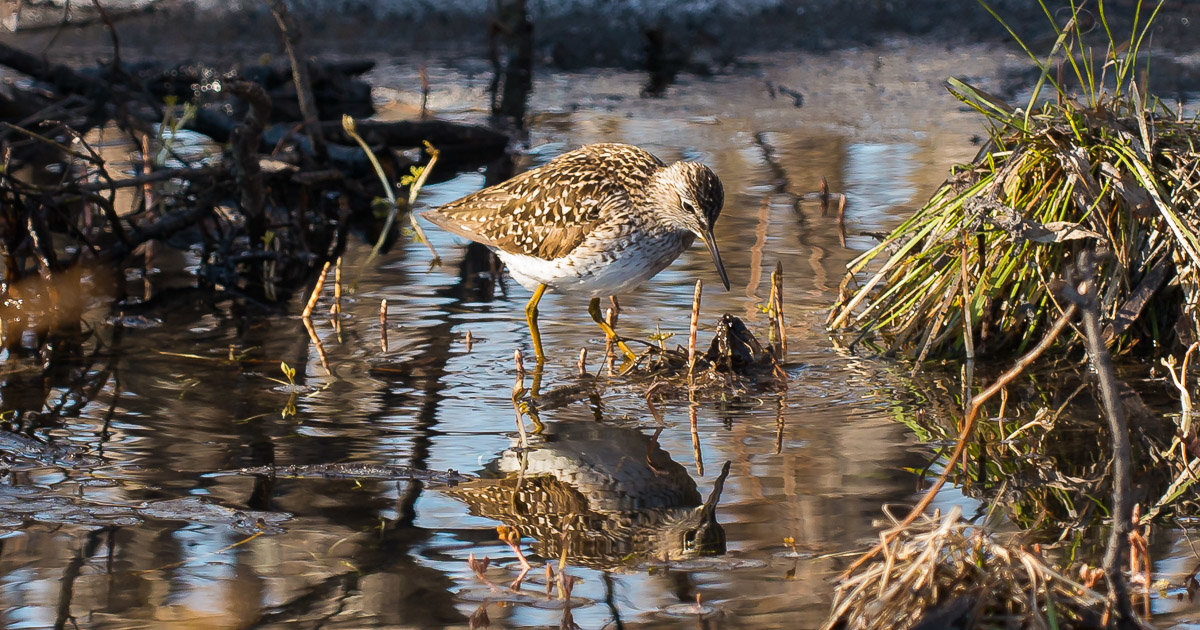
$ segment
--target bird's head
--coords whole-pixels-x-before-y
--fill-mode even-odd
[[[713,259],[726,290],[731,287],[713,235],[713,229],[723,207],[724,197],[722,184],[716,174],[704,164],[680,161],[660,170],[656,175],[656,192],[664,198],[663,209],[665,216],[680,228],[692,233],[705,243]]]
[[[726,532],[717,520],[716,511],[725,482],[729,474],[731,462],[726,461],[707,500],[701,505],[681,515],[677,520],[666,527],[658,551],[661,558],[668,560],[679,560],[700,556],[720,555],[726,553]]]

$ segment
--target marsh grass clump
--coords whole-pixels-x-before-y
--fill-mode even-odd
[[[1103,627],[1104,596],[1056,571],[1038,554],[1001,538],[963,520],[959,507],[942,517],[927,517],[905,528],[875,559],[840,581],[825,629],[848,627],[859,629],[954,628],[1020,627],[1024,628]]]
[[[990,139],[972,162],[957,168],[925,205],[875,247],[852,262],[829,321],[831,329],[876,346],[883,353],[917,359],[1016,354],[1036,343],[1062,311],[1053,287],[1084,247],[1103,255],[1097,275],[1106,340],[1115,353],[1136,349],[1167,354],[1200,339],[1200,325],[1195,312],[1200,288],[1200,125],[1144,92],[1134,76],[1149,73],[1148,63],[1139,54],[1158,6],[1140,28],[1136,19],[1128,42],[1114,39],[1101,1],[1097,12],[1107,51],[1097,53],[1077,27],[1078,7],[1063,27],[1049,56],[1044,61],[1029,53],[1042,71],[1026,107],[1016,108],[955,78],[946,85],[953,95],[985,117]],[[1082,87],[1076,92],[1065,88],[1064,75]],[[860,274],[873,264],[876,270],[859,285]],[[1042,100],[1045,85],[1053,87],[1052,99]]]

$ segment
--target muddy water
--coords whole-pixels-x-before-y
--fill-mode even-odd
[[[407,242],[366,267],[367,246],[353,241],[343,263],[348,289],[336,330],[325,298],[315,319],[328,370],[297,317],[259,317],[225,303],[188,303],[118,325],[97,320],[95,343],[76,358],[54,365],[70,377],[44,381],[41,366],[9,356],[0,395],[54,450],[4,445],[9,471],[0,482],[0,625],[8,628],[67,627],[413,627],[464,626],[481,607],[496,627],[559,625],[567,614],[582,627],[789,627],[818,626],[830,606],[830,579],[849,562],[842,554],[872,540],[881,504],[908,501],[920,483],[904,469],[925,465],[908,431],[893,420],[895,395],[880,375],[888,366],[835,351],[821,326],[847,262],[873,242],[861,233],[890,229],[940,183],[951,164],[971,158],[978,122],[939,87],[949,74],[975,80],[986,90],[1013,59],[998,51],[903,44],[817,57],[797,54],[763,57],[727,76],[682,81],[661,100],[639,99],[643,76],[619,73],[539,75],[531,105],[527,166],[542,163],[570,147],[597,141],[635,142],[667,160],[700,159],[721,175],[728,195],[717,233],[733,288],[724,293],[706,252],[696,247],[623,303],[619,331],[642,341],[660,330],[684,338],[694,279],[705,281],[701,339],[722,312],[734,313],[761,332],[770,269],[784,264],[789,346],[787,391],[742,392],[690,406],[678,399],[661,404],[661,425],[642,398],[649,384],[605,377],[539,412],[545,427],[529,459],[552,460],[585,483],[593,469],[632,470],[652,459],[653,477],[692,507],[709,494],[725,460],[733,463],[716,511],[729,549],[724,556],[676,561],[634,561],[601,553],[567,560],[565,571],[577,579],[569,606],[546,594],[544,565],[554,542],[527,536],[521,545],[536,567],[517,591],[508,587],[520,569],[514,552],[496,536],[501,508],[481,509],[444,483],[235,474],[240,467],[346,463],[482,473],[516,458],[512,351],[532,353],[521,309],[529,294],[510,281],[493,301],[456,287],[462,241],[426,226],[446,265],[432,270],[425,246]],[[588,371],[602,374],[603,339],[579,300],[550,294],[542,302],[541,329],[549,357],[541,389],[580,385],[575,366],[580,347],[589,349]],[[448,118],[481,120],[487,77],[479,66],[431,63],[431,109]],[[373,73],[383,117],[405,117],[418,101],[412,63],[385,63]],[[836,222],[808,198],[822,176],[848,199],[844,245]],[[479,189],[484,176],[470,172],[427,189],[422,203],[436,205]],[[593,491],[606,500],[649,505],[651,491],[639,481]],[[769,93],[768,82],[804,93],[803,106]],[[388,352],[380,351],[379,304],[388,301]],[[482,581],[467,564],[470,555],[493,560]],[[279,363],[296,367],[295,385],[287,384]]]

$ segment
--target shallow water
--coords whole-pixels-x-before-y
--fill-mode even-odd
[[[535,567],[519,592],[507,587],[519,572],[515,554],[497,537],[498,520],[477,514],[445,484],[404,481],[269,477],[232,473],[241,467],[346,463],[479,473],[512,455],[517,433],[512,399],[514,348],[532,354],[522,312],[528,293],[512,282],[491,302],[455,290],[462,240],[425,226],[446,265],[432,270],[425,245],[408,242],[364,268],[368,245],[352,241],[343,264],[348,286],[338,332],[332,325],[329,294],[318,305],[316,321],[329,373],[299,319],[244,315],[229,304],[187,304],[123,328],[98,320],[95,347],[54,367],[67,377],[42,380],[42,367],[9,356],[0,392],[5,408],[43,422],[33,434],[96,458],[76,471],[53,454],[12,459],[0,486],[7,509],[0,521],[0,624],[8,628],[79,627],[409,627],[464,626],[481,605],[497,627],[558,625],[566,613],[560,599],[546,596],[544,562],[532,537],[521,542]],[[683,80],[662,99],[639,99],[642,75],[622,73],[539,75],[531,105],[528,166],[590,141],[633,141],[667,160],[698,159],[712,166],[726,184],[726,206],[716,231],[733,287],[723,293],[707,253],[696,246],[636,294],[623,297],[619,331],[642,341],[660,330],[684,339],[695,278],[705,282],[700,335],[705,344],[720,313],[734,313],[763,335],[768,323],[760,311],[776,261],[784,265],[789,344],[787,391],[752,392],[696,403],[694,439],[686,400],[660,404],[661,426],[647,408],[645,383],[601,377],[595,390],[542,410],[544,449],[572,465],[603,443],[626,449],[633,467],[645,455],[687,493],[706,498],[726,459],[733,464],[716,512],[728,539],[726,555],[673,562],[567,561],[566,572],[577,578],[568,613],[581,627],[813,627],[830,608],[830,581],[875,534],[881,504],[906,502],[921,485],[907,470],[927,463],[905,426],[893,421],[897,396],[881,375],[889,366],[836,351],[822,329],[846,263],[874,242],[862,233],[888,230],[935,189],[953,163],[971,158],[979,122],[939,87],[946,75],[969,77],[986,89],[1012,57],[984,48],[950,49],[905,42],[869,50],[768,56],[726,77]],[[575,365],[580,347],[589,349],[588,371],[602,374],[603,336],[586,315],[584,301],[550,294],[542,302],[541,331],[550,358],[541,382],[543,392],[578,383]],[[481,120],[487,76],[472,64],[431,64],[431,109],[452,119]],[[373,74],[384,117],[403,117],[418,100],[413,63],[386,60]],[[845,244],[834,218],[806,199],[822,176],[847,199]],[[421,203],[435,206],[480,188],[484,176],[468,172],[426,189]],[[768,95],[767,81],[804,92],[804,107]],[[601,496],[646,503],[646,489],[626,485]],[[388,352],[380,352],[379,303],[388,301]],[[485,583],[468,566],[468,556],[492,558]],[[296,387],[282,383],[281,361],[296,368]],[[1182,566],[1185,544],[1163,563]],[[658,428],[659,453],[650,458],[650,438]]]

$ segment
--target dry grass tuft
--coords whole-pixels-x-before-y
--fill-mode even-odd
[[[1115,42],[1109,33],[1107,54],[1086,46],[1071,17],[1048,59],[1034,59],[1044,73],[1026,107],[1020,109],[954,78],[946,86],[958,98],[985,116],[991,139],[970,164],[959,167],[924,206],[874,248],[851,263],[840,301],[830,315],[830,327],[879,344],[883,352],[918,359],[1019,353],[1037,341],[1062,311],[1050,285],[1064,274],[1079,248],[1093,248],[1105,256],[1097,275],[1106,339],[1117,353],[1135,347],[1171,352],[1200,339],[1200,321],[1195,310],[1200,290],[1200,125],[1141,92],[1133,77],[1146,69],[1139,64],[1138,49],[1148,29],[1136,30],[1128,42]],[[1073,95],[1051,77],[1073,74],[1082,91]],[[1052,100],[1039,104],[1039,93],[1046,82],[1057,91]],[[858,275],[873,264],[879,266],[860,284]]]
[[[1104,596],[1058,573],[1038,555],[1013,544],[998,541],[996,537],[963,520],[957,507],[944,517],[926,517],[900,532],[873,561],[842,579],[836,590],[832,611],[823,628],[877,629],[1022,627],[1026,628],[1101,627],[1105,601]]]

